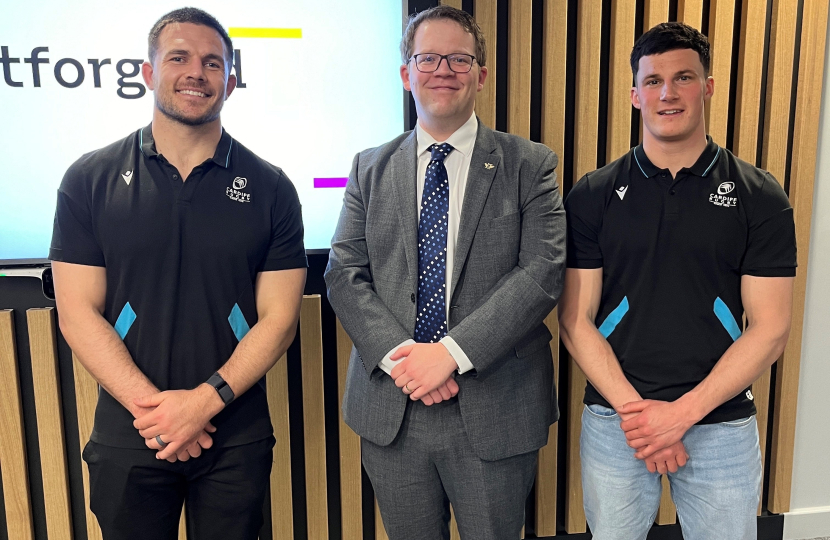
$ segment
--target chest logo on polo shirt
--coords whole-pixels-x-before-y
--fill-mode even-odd
[[[618,195],[621,200],[623,200],[625,195],[627,191],[628,186],[625,186],[621,187],[614,191],[618,194]]]
[[[132,178],[133,171],[131,170],[122,174],[122,177],[128,186],[130,185]]]
[[[722,182],[717,189],[717,193],[710,194],[709,198],[709,202],[717,206],[726,207],[736,207],[738,202],[738,197],[732,197],[726,196],[734,190],[735,186],[735,182]]]
[[[231,200],[243,203],[247,203],[251,202],[251,194],[242,191],[247,185],[247,179],[243,177],[236,177],[232,183],[232,187],[226,187],[226,194]]]

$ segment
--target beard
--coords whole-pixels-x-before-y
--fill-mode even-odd
[[[223,100],[219,100],[209,109],[199,116],[191,116],[187,115],[179,108],[174,104],[172,99],[165,99],[165,97],[156,92],[155,102],[156,108],[163,114],[170,119],[178,123],[188,126],[194,127],[203,125],[211,122],[219,118],[223,104]]]

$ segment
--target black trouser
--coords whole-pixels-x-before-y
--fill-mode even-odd
[[[250,444],[205,450],[200,457],[173,463],[157,459],[155,450],[117,448],[89,442],[82,455],[89,466],[91,497],[90,505],[97,518],[105,540],[176,540],[183,501],[185,505],[188,538],[192,540],[256,540],[263,523],[263,505],[273,459],[272,449],[276,441],[273,436]]]

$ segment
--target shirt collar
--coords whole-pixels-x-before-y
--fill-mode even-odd
[[[233,139],[223,128],[221,137],[211,161],[224,168],[230,168],[231,152],[233,145]],[[147,157],[154,157],[159,155],[155,147],[155,142],[152,133],[152,123],[139,130],[139,143],[141,152]]]
[[[455,150],[465,156],[471,155],[474,147],[477,133],[478,121],[474,112],[470,118],[449,137],[445,142],[449,143]],[[417,140],[417,154],[419,158],[430,146],[438,142],[418,124],[415,129]]]
[[[693,174],[700,177],[706,177],[712,169],[720,156],[721,150],[719,146],[707,134],[707,144],[700,156],[694,164],[687,169]],[[648,158],[643,148],[642,143],[634,148],[634,154],[635,162],[641,172],[648,178],[655,176],[661,169],[657,168]]]

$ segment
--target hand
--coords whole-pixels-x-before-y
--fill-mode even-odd
[[[172,463],[178,461],[188,461],[191,457],[196,458],[200,456],[203,450],[212,447],[213,441],[210,433],[216,432],[216,428],[208,421],[203,431],[193,443],[186,447],[180,449],[173,455],[165,459]],[[162,450],[165,446],[160,445],[154,437],[150,439],[145,439],[145,444],[150,448],[156,450]]]
[[[647,469],[652,473],[657,472],[664,475],[668,472],[675,473],[681,467],[685,466],[689,457],[685,450],[684,444],[680,441],[673,445],[656,452],[644,460]]]
[[[659,450],[669,447],[680,441],[682,437],[695,422],[689,419],[682,406],[676,402],[668,402],[653,400],[642,400],[625,404],[617,411],[621,414],[639,413],[635,417],[622,421],[620,425],[624,432],[629,446],[637,450],[635,457],[639,459],[647,458]]]
[[[457,395],[459,388],[457,383],[451,375],[445,382],[445,383],[421,398],[421,401],[428,406],[447,400]]]
[[[401,347],[390,356],[390,360],[398,360],[404,358],[392,371],[391,375],[396,385],[413,400],[419,400],[445,383],[450,376],[459,366],[442,343],[417,343]]]
[[[180,450],[186,450],[204,434],[208,436],[205,430],[211,418],[217,414],[224,406],[221,399],[211,386],[204,384],[193,390],[176,390],[162,392],[134,400],[135,404],[141,407],[156,407],[153,411],[142,416],[134,421],[134,427],[139,430],[139,434],[147,440],[152,439],[148,447],[159,450],[156,457],[163,460],[178,455]],[[159,434],[167,445],[161,449],[154,438]]]

